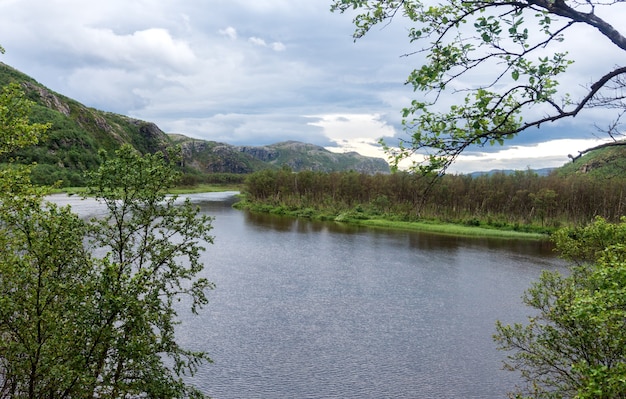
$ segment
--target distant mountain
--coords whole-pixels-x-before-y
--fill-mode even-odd
[[[480,171],[469,173],[470,176],[475,177],[486,175],[490,176],[496,174],[501,173],[506,175],[510,175],[515,173],[520,172],[520,170],[508,169],[494,169],[489,171]],[[540,176],[546,176],[553,172],[557,168],[542,168],[538,169],[527,169]],[[526,171],[525,169],[521,172]]]
[[[130,144],[142,153],[153,153],[174,145],[182,145],[185,170],[193,174],[218,173],[249,173],[267,168],[290,167],[293,171],[311,170],[328,172],[332,171],[353,170],[365,173],[389,173],[389,165],[382,159],[365,157],[356,153],[336,154],[316,145],[294,142],[288,142],[259,147],[239,146],[190,138],[180,134],[167,134],[153,123],[88,107],[74,100],[50,90],[32,78],[5,64],[0,63],[0,87],[15,82],[20,84],[28,97],[36,103],[31,114],[31,122],[53,123],[46,139],[40,145],[21,150],[9,156],[23,163],[38,163],[33,172],[33,180],[40,183],[51,183],[62,179],[66,185],[81,185],[84,171],[96,168],[99,163],[98,150],[112,151],[124,144]]]
[[[382,159],[363,156],[355,152],[340,154],[333,153],[320,146],[293,141],[289,141],[265,146],[236,146],[228,144],[194,139],[178,134],[169,134],[172,142],[181,145],[187,165],[197,170],[212,173],[220,172],[239,173],[249,173],[260,169],[288,167],[294,171],[308,170],[326,172],[354,170],[359,172],[372,174],[379,173],[389,173],[390,169],[388,164]]]
[[[239,151],[250,155],[255,158],[271,165],[279,167],[286,166],[295,171],[308,170],[315,171],[330,172],[352,170],[368,174],[383,173],[389,173],[390,169],[388,163],[380,158],[366,157],[355,152],[339,153],[333,153],[320,146],[293,141],[288,141],[261,147],[251,147],[247,146],[237,147]]]

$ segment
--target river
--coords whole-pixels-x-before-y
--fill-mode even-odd
[[[501,369],[505,354],[497,351],[492,339],[496,319],[509,323],[523,321],[530,312],[521,302],[521,295],[543,270],[561,266],[548,244],[524,241],[466,238],[382,230],[248,213],[232,209],[233,193],[190,194],[203,211],[215,217],[213,234],[216,240],[204,254],[206,276],[218,286],[209,294],[210,302],[197,317],[182,309],[178,338],[187,348],[207,351],[214,363],[203,365],[191,381],[214,399],[281,398],[503,398],[518,380],[516,375]],[[80,201],[73,197],[55,196],[55,202],[71,204],[79,214],[98,213],[98,208],[90,201]]]

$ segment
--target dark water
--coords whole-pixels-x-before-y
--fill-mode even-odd
[[[501,370],[501,361],[506,355],[497,351],[491,337],[496,319],[507,322],[524,321],[529,311],[521,305],[520,296],[542,270],[558,267],[549,245],[532,242],[453,238],[442,236],[358,228],[332,223],[319,223],[262,215],[253,215],[231,209],[232,200],[228,194],[192,195],[205,213],[215,216],[214,227],[215,243],[205,252],[206,276],[217,284],[217,289],[210,293],[210,303],[196,318],[183,311],[179,339],[189,348],[207,351],[215,363],[202,366],[192,382],[215,399],[248,398],[503,398],[516,382],[516,375]],[[94,214],[98,208],[70,201]]]

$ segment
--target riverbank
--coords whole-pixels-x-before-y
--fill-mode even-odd
[[[432,220],[417,220],[413,221],[395,220],[391,217],[387,217],[379,215],[369,215],[363,212],[344,212],[340,213],[322,212],[311,208],[299,209],[287,209],[281,206],[277,207],[255,204],[243,200],[236,203],[234,207],[238,209],[244,209],[256,213],[266,213],[283,216],[325,221],[331,221],[375,228],[414,231],[419,231],[442,235],[487,238],[534,240],[538,241],[550,239],[550,232],[546,230],[538,232],[515,230],[515,226],[496,227],[483,225],[477,220],[477,225],[470,225]]]

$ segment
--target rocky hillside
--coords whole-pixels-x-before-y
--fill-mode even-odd
[[[193,139],[179,134],[166,134],[153,123],[87,107],[76,101],[48,89],[30,77],[0,62],[0,87],[14,82],[20,84],[30,99],[36,103],[31,114],[32,122],[51,122],[52,126],[43,142],[38,146],[22,150],[10,156],[23,163],[38,163],[33,173],[33,178],[36,182],[49,184],[61,179],[66,185],[82,185],[84,172],[99,166],[98,150],[103,149],[111,152],[127,142],[143,153],[163,150],[178,143],[183,149],[185,171],[191,174],[224,173],[244,174],[267,168],[289,167],[295,171],[306,170],[327,171],[354,170],[367,173],[387,173],[390,167],[381,159],[363,157],[356,153],[334,154],[320,147],[309,144],[290,142],[260,147],[239,147],[223,143]]]
[[[293,141],[289,141],[265,146],[235,146],[227,144],[193,139],[180,135],[170,135],[173,142],[181,145],[183,153],[188,165],[195,169],[210,172],[247,173],[266,168],[275,168],[288,167],[294,171],[301,171],[306,170],[328,172],[354,170],[359,172],[371,174],[380,173],[389,173],[389,165],[382,159],[363,156],[355,152],[339,154],[331,152],[320,146]]]
[[[341,153],[333,153],[320,146],[293,141],[288,141],[267,146],[259,147],[238,147],[239,151],[252,155],[255,158],[274,166],[287,166],[296,171],[303,170],[321,171],[327,172],[353,170],[364,173],[372,174],[379,173],[389,173],[390,169],[386,161],[380,158],[365,157],[355,152]]]
[[[173,144],[180,145],[182,150],[185,166],[200,173],[233,173],[242,174],[254,172],[268,167],[265,163],[239,151],[236,146],[217,142],[194,139],[178,134],[171,134],[169,136]]]

